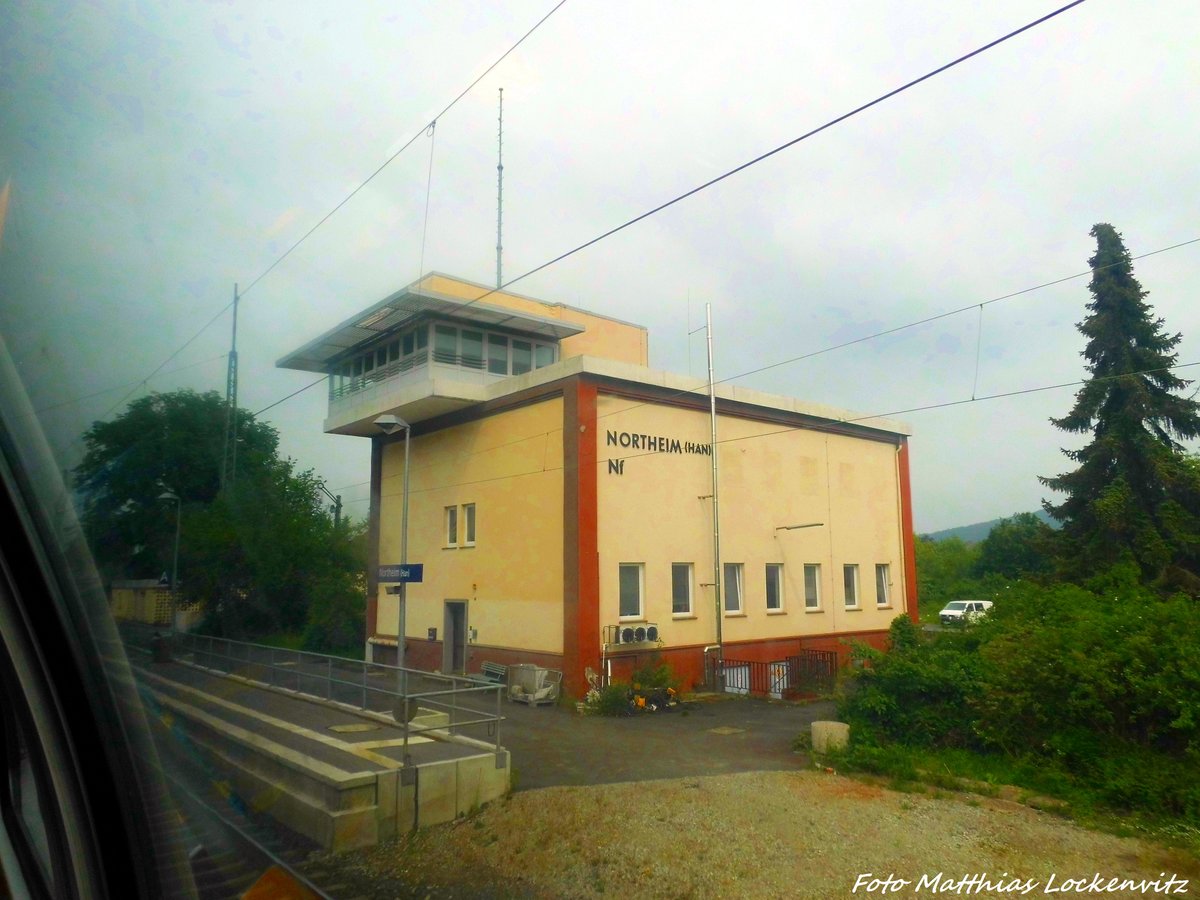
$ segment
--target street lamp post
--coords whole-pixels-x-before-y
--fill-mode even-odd
[[[385,435],[393,435],[403,428],[404,432],[404,469],[402,495],[401,533],[401,553],[400,566],[407,566],[408,521],[410,484],[409,473],[411,425],[401,418],[391,414],[378,417],[374,424],[381,429]],[[401,696],[406,697],[405,648],[406,610],[406,581],[401,581],[399,585],[397,623],[397,687]]]
[[[340,526],[340,519],[342,507],[342,500],[341,495],[335,495],[328,490],[323,481],[315,481],[317,486],[334,504],[330,508],[334,515],[335,532]]]
[[[179,496],[170,491],[165,491],[157,499],[176,503],[176,531],[175,535],[171,581],[171,609],[170,634],[172,638],[176,635],[176,606],[178,563],[181,528],[181,501]]]

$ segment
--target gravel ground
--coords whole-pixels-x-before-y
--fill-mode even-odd
[[[1058,817],[1008,801],[964,795],[921,795],[895,792],[833,774],[777,771],[579,787],[553,787],[521,792],[490,805],[472,818],[420,831],[410,838],[357,853],[313,859],[310,868],[327,883],[338,883],[338,897],[729,898],[816,898],[862,896],[1022,896],[1021,890],[941,883],[938,892],[920,878],[987,876],[987,880],[1036,882],[1024,896],[1200,896],[1200,861],[1180,851],[1082,829]],[[1169,889],[1117,890],[1066,884],[1065,879],[1086,878],[1089,886],[1097,872],[1102,878],[1186,880],[1185,894]],[[890,892],[853,890],[860,874],[909,881]]]

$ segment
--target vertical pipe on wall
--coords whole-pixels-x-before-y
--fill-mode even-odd
[[[706,333],[710,410],[712,483],[714,584],[717,657],[717,667],[716,686],[719,691],[723,690],[724,683],[723,654],[723,621],[721,579],[720,528],[719,510],[717,446],[717,426],[711,317],[711,304],[706,304]]]

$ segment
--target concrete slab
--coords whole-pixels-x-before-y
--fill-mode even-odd
[[[508,753],[496,753],[495,743],[453,736],[446,730],[449,715],[423,713],[414,723],[422,733],[405,736],[403,727],[382,713],[350,709],[181,664],[134,667],[149,708],[168,721],[177,740],[187,742],[187,751],[221,773],[244,801],[333,852],[367,846],[417,827],[447,821],[508,792],[510,763]]]

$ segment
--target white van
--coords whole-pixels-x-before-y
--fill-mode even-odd
[[[960,600],[950,602],[939,612],[939,619],[943,625],[958,624],[963,624],[974,621],[987,613],[994,604],[990,601],[964,601]]]

